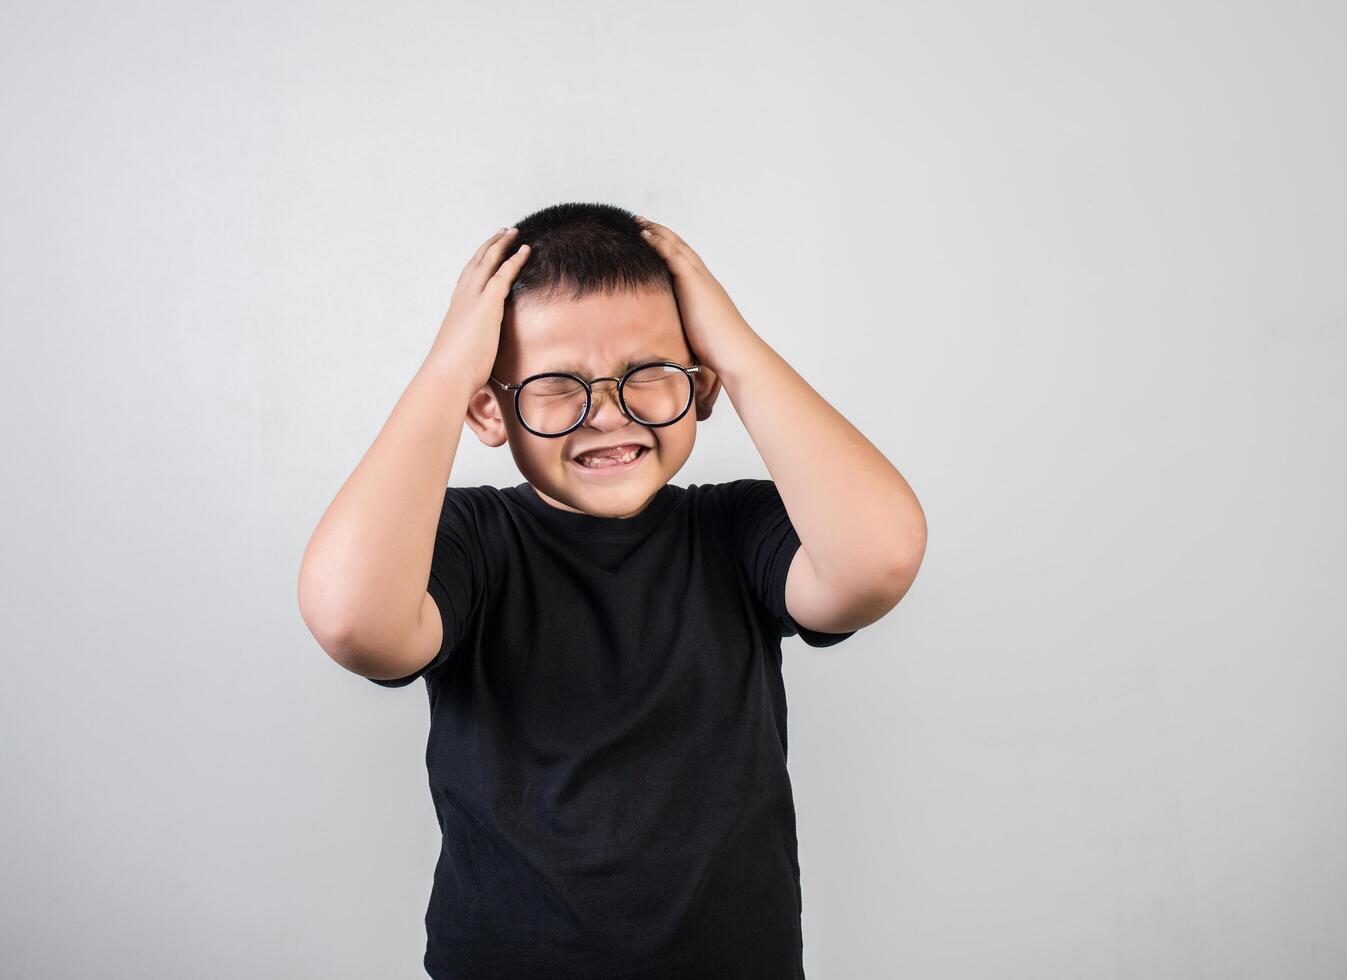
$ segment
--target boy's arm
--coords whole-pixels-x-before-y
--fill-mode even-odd
[[[794,369],[745,323],[743,334],[726,347],[716,372],[772,476],[801,542],[790,567],[786,588],[786,607],[797,623],[815,631],[838,632],[861,629],[886,615],[910,588],[924,555],[927,533],[924,513],[913,491],[897,469],[843,416],[821,397]]]
[[[442,354],[427,359],[410,382],[378,436],[324,513],[304,553],[299,577],[299,600],[302,617],[324,650],[340,664],[362,676],[387,680],[412,674],[432,658],[440,645],[441,620],[427,587],[436,530],[471,395],[461,369]]]
[[[436,341],[376,438],[323,515],[303,555],[298,587],[301,616],[327,654],[351,671],[372,679],[397,679],[413,673],[432,660],[441,646],[443,622],[427,586],[448,481],[470,401],[489,375],[498,347],[505,294],[528,253],[524,248],[502,264],[499,259],[515,235],[498,232],[480,247],[463,271]]]
[[[645,238],[665,260],[672,275],[684,331],[692,348],[720,379],[774,480],[801,544],[790,567],[786,588],[787,611],[801,626],[823,632],[853,631],[875,622],[895,606],[911,586],[924,555],[928,531],[923,510],[903,476],[855,427],[826,401],[750,327],[694,250],[671,229],[638,216]]]

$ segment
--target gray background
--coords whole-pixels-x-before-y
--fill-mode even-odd
[[[1347,249],[1347,18],[1340,3],[616,4],[13,4],[0,27],[4,492],[0,973],[7,978],[411,978],[422,975],[423,917],[439,840],[422,763],[428,711],[423,685],[386,691],[334,665],[305,630],[295,599],[299,556],[320,515],[369,444],[431,344],[463,261],[493,229],[558,200],[606,200],[652,216],[688,237],[760,333],[912,481],[930,520],[930,547],[916,586],[890,616],[831,651],[784,641],[803,881],[806,964],[811,978],[1329,978],[1347,973],[1343,747]],[[677,484],[768,475],[724,397]],[[518,482],[507,452],[485,450],[468,431],[451,479],[458,484]]]

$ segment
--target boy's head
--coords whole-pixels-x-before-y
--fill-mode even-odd
[[[691,402],[681,416],[668,425],[648,426],[626,415],[617,401],[616,380],[595,382],[589,413],[574,429],[553,438],[538,434],[522,424],[515,410],[515,393],[496,382],[517,385],[535,374],[570,371],[582,379],[619,378],[630,368],[658,360],[688,367],[698,364],[683,332],[671,276],[663,258],[645,241],[631,212],[606,204],[564,203],[540,210],[519,221],[509,254],[527,242],[532,250],[507,295],[499,347],[491,379],[469,402],[467,421],[484,444],[495,447],[508,443],[519,470],[545,501],[562,509],[599,516],[626,517],[639,513],[683,465],[694,446],[697,421],[709,417],[721,383],[704,364],[691,374]],[[576,405],[576,391],[562,378],[531,384],[521,406],[532,429],[552,432],[579,418],[584,396],[574,416],[565,414]],[[635,375],[628,383],[627,400],[632,413],[653,422],[657,417],[641,414],[641,399],[655,411],[669,403],[667,392],[674,392],[680,404],[690,377],[672,368]],[[644,446],[634,463],[618,467],[586,467],[575,459],[580,453],[621,444]]]

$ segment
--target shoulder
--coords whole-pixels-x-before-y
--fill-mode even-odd
[[[522,508],[521,504],[510,496],[511,489],[488,485],[462,486],[449,485],[445,488],[440,521],[442,530],[457,532],[463,536],[484,540],[496,537],[500,528],[510,522],[510,511]]]
[[[743,503],[764,497],[779,496],[773,481],[769,479],[749,478],[741,478],[732,480],[713,483],[693,484],[685,488],[686,496],[691,502],[704,508],[730,508]]]
[[[482,513],[495,509],[503,509],[513,502],[510,496],[514,491],[510,488],[503,488],[492,485],[460,486],[450,485],[445,488],[444,501],[445,507],[477,513]]]
[[[693,504],[710,518],[734,525],[773,515],[780,516],[785,515],[784,504],[774,481],[766,478],[741,478],[722,482],[690,486],[688,490]]]

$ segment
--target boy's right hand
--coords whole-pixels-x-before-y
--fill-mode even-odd
[[[486,385],[498,353],[505,298],[519,270],[527,259],[531,248],[524,244],[502,264],[501,257],[517,238],[517,228],[507,228],[495,233],[480,246],[461,272],[452,296],[451,303],[432,347],[431,357],[447,351],[461,370],[467,372],[476,388]]]

